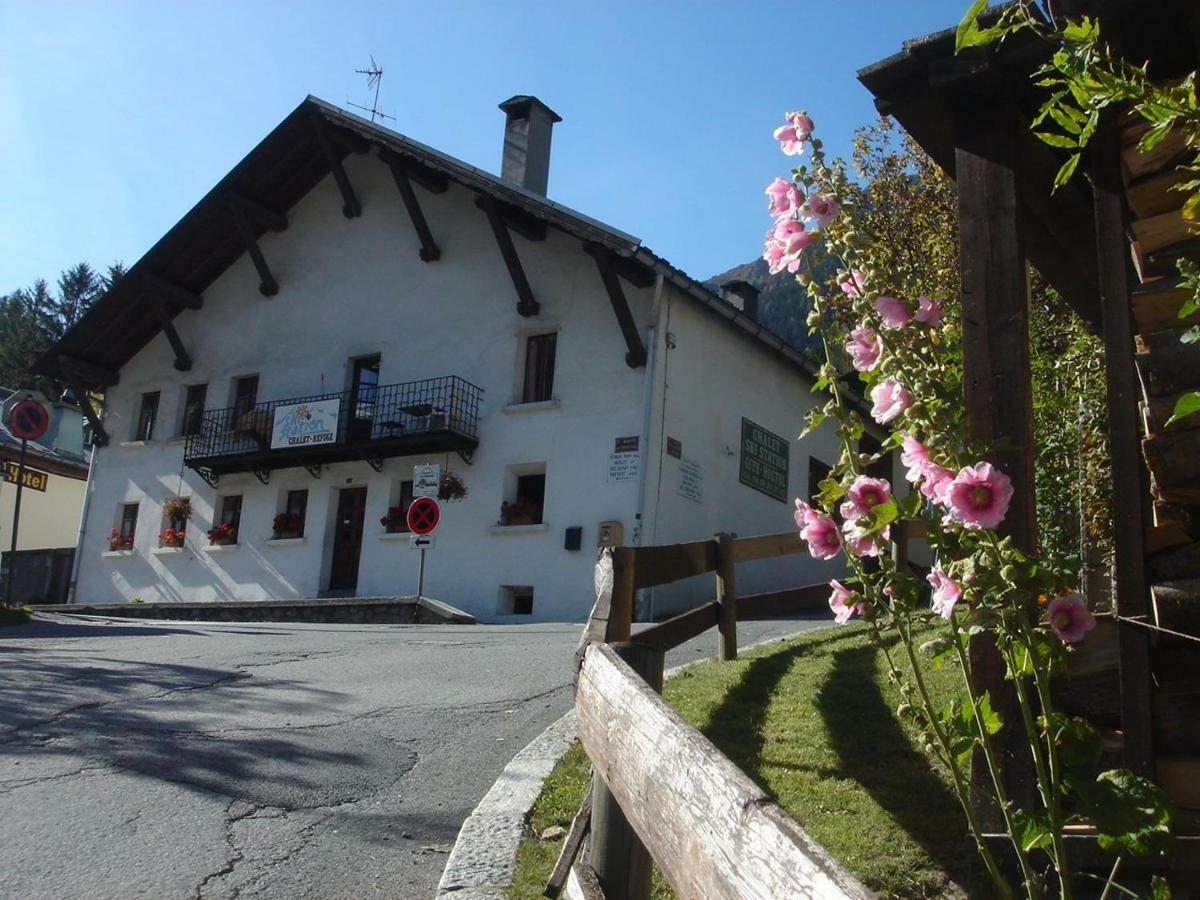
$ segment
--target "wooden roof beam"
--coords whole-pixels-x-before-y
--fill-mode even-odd
[[[239,201],[233,198],[226,198],[226,206],[231,215],[236,230],[259,275],[260,281],[259,290],[262,295],[269,297],[278,293],[279,286],[268,265],[259,245],[257,236],[243,207]]]
[[[151,301],[153,311],[175,355],[175,368],[182,372],[190,371],[193,366],[192,360],[185,347],[174,325],[173,318],[164,301],[160,296],[154,295]]]
[[[66,379],[74,394],[82,412],[92,429],[95,445],[100,447],[107,446],[110,442],[110,438],[104,426],[100,417],[92,404],[86,388],[80,376],[71,371],[65,371]]]
[[[379,156],[389,167],[421,246],[419,256],[422,261],[431,262],[440,259],[441,251],[434,239],[411,183],[408,165],[403,158],[385,149],[380,149]]]
[[[119,373],[113,370],[86,361],[60,354],[57,361],[61,370],[69,377],[75,377],[90,384],[106,387],[114,386],[119,383]]]
[[[517,233],[527,240],[534,242],[545,240],[547,235],[547,227],[545,222],[532,215],[509,204],[503,203],[490,195],[480,195],[476,200],[476,206],[487,211],[485,204],[490,204],[496,208],[508,228]]]
[[[618,276],[613,253],[608,249],[598,245],[584,245],[595,260],[603,283],[627,346],[626,363],[631,369],[645,366],[647,357],[646,350],[634,320]]]
[[[151,273],[142,273],[141,280],[143,285],[150,294],[161,297],[180,307],[197,310],[203,306],[203,295],[190,291]]]
[[[489,195],[481,195],[475,202],[485,213],[519,299],[517,310],[522,317],[536,316],[540,311],[540,306],[536,301],[511,237],[506,220],[500,209],[499,204]]]
[[[344,201],[343,214],[347,219],[361,216],[362,208],[345,171],[342,161],[342,156],[335,152],[326,120],[320,113],[314,113],[310,120],[316,142],[329,167]]]
[[[637,287],[642,288],[652,287],[655,283],[656,276],[653,270],[629,258],[620,255],[597,243],[584,241],[584,251],[595,257],[599,253],[607,254],[609,261],[617,275]]]
[[[225,199],[227,205],[239,207],[248,218],[262,226],[276,232],[285,231],[288,227],[288,220],[286,215],[264,206],[236,192],[230,192]]]

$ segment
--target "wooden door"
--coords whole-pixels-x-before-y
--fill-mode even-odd
[[[329,585],[330,590],[356,589],[364,523],[367,487],[343,488],[339,493]]]

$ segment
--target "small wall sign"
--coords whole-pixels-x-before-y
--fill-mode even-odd
[[[441,475],[440,464],[426,464],[424,465],[414,465],[413,470],[413,497],[436,497],[438,494]]]
[[[686,499],[699,503],[703,501],[703,471],[699,462],[689,459],[682,459],[678,470],[680,471],[679,494]]]
[[[667,436],[666,454],[677,459],[682,459],[682,445],[680,440]]]
[[[26,467],[23,474],[22,484],[24,488],[45,492],[47,488],[49,474]],[[4,473],[4,480],[11,484],[17,484],[19,467],[17,463],[9,461],[6,466]]]
[[[341,399],[334,398],[279,406],[275,408],[271,445],[273,449],[336,443]]]
[[[742,428],[739,481],[743,484],[786,504],[788,496],[789,449],[787,441],[747,419],[742,418]]]
[[[608,482],[619,482],[636,480],[640,473],[640,452],[635,450],[631,452],[614,452],[609,456],[608,477]]]
[[[618,453],[637,452],[639,448],[639,436],[629,436],[627,437],[619,437],[615,439],[614,453]]]

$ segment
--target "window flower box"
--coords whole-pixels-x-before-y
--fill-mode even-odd
[[[225,523],[221,523],[216,525],[207,532],[208,537],[211,544],[219,546],[230,545],[236,543],[237,539],[237,528],[231,524]]]
[[[300,538],[303,536],[304,522],[301,516],[296,513],[283,512],[276,515],[273,521],[273,540],[284,540]]]
[[[110,551],[132,551],[134,537],[132,533],[121,533],[115,528],[111,530],[108,542]]]
[[[542,508],[540,503],[519,496],[513,503],[503,502],[498,525],[503,526],[530,525],[540,524],[542,520]]]
[[[387,514],[380,518],[380,523],[388,534],[397,533],[407,533],[409,530],[407,524],[407,508],[404,506],[394,506],[389,508]]]
[[[177,529],[169,526],[158,534],[159,548],[182,548],[184,545],[186,533],[184,529]]]

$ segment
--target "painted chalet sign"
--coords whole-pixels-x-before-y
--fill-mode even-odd
[[[742,428],[739,481],[743,484],[782,502],[787,503],[788,494],[789,448],[786,440],[743,417]]]
[[[275,408],[271,448],[276,449],[335,443],[337,439],[340,404],[340,399],[335,398],[279,406]]]

